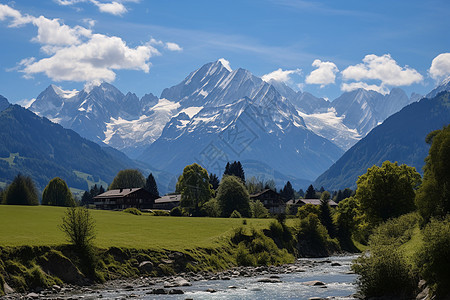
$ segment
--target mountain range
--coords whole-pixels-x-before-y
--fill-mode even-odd
[[[72,189],[86,190],[95,183],[106,187],[112,180],[119,170],[127,168],[137,168],[146,173],[153,172],[159,179],[164,192],[170,177],[164,173],[130,159],[119,151],[110,147],[102,147],[98,144],[84,138],[72,130],[64,128],[60,125],[38,116],[32,112],[18,105],[9,105],[0,112],[0,141],[0,183],[4,184],[10,182],[16,174],[21,173],[32,177],[41,191],[52,178],[57,176],[63,178]],[[0,97],[0,111],[5,99]]]
[[[450,124],[450,85],[447,81],[418,102],[410,104],[397,113],[389,117],[380,125],[375,128],[364,138],[357,143],[350,149],[335,163],[314,182],[314,186],[321,186],[331,190],[342,189],[348,187],[355,189],[357,178],[374,165],[380,166],[384,161],[388,160],[415,167],[417,171],[423,174],[423,167],[425,163],[425,158],[428,154],[429,146],[425,141],[427,134],[444,126]]]
[[[52,85],[42,92],[29,108],[36,113],[75,131],[84,137],[103,145],[108,145],[157,168],[178,175],[185,165],[194,162],[202,163],[210,172],[221,174],[227,160],[241,160],[249,176],[268,177],[278,174],[283,179],[305,184],[311,182],[329,167],[348,149],[389,116],[410,103],[419,100],[417,96],[409,98],[401,89],[394,89],[387,95],[361,89],[345,93],[333,101],[316,97],[306,92],[295,91],[283,83],[271,80],[267,82],[248,71],[240,68],[233,70],[225,60],[221,59],[204,65],[190,74],[179,84],[163,90],[159,98],[150,93],[139,99],[134,93],[124,94],[108,83],[87,87],[81,91],[67,91]]]

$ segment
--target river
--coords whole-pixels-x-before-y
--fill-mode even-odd
[[[164,289],[168,291],[175,289],[184,293],[179,295],[159,295],[151,294],[155,289],[162,288],[165,283],[156,281],[149,284],[130,283],[126,285],[122,282],[112,282],[83,291],[72,292],[70,296],[74,299],[127,299],[131,298],[140,299],[273,299],[308,299],[312,298],[349,299],[354,299],[351,295],[357,292],[355,282],[357,276],[350,271],[351,262],[357,256],[333,256],[333,257],[313,259],[300,259],[293,266],[301,266],[301,271],[290,272],[283,272],[276,274],[266,272],[249,277],[240,276],[228,278],[224,280],[208,280],[190,281],[191,286],[183,286]],[[306,282],[317,281],[325,282],[325,286],[310,286]],[[259,280],[269,278],[279,283],[258,282]]]

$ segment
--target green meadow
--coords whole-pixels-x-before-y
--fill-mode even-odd
[[[235,228],[242,226],[244,219],[220,218],[166,217],[160,216],[143,215],[139,216],[117,211],[90,210],[96,224],[96,238],[94,244],[99,248],[118,247],[141,249],[161,249],[172,250],[193,249],[198,247],[207,248],[213,248],[220,245],[225,238],[229,236]],[[0,205],[0,246],[47,246],[58,245],[67,243],[64,234],[58,229],[66,208],[43,206],[14,206]],[[259,229],[268,228],[270,223],[274,219],[246,219],[248,224],[244,227]]]

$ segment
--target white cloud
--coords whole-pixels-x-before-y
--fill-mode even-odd
[[[32,20],[33,24],[38,27],[38,35],[32,40],[38,42],[42,44],[51,45],[72,45],[81,43],[80,37],[90,37],[92,33],[89,29],[79,26],[72,28],[64,24],[60,24],[59,19],[53,19],[51,20],[41,16]]]
[[[122,2],[139,2],[137,1],[121,1],[103,2],[96,0],[57,0],[57,3],[61,5],[67,6],[72,5],[83,2],[89,2],[93,4],[98,7],[100,12],[113,14],[114,15],[122,15],[128,11],[126,7],[124,6]]]
[[[165,47],[169,50],[172,51],[182,51],[183,49],[178,44],[170,42],[167,42]]]
[[[272,80],[285,83],[289,82],[291,79],[291,75],[294,74],[301,74],[301,69],[287,70],[283,70],[280,68],[270,73],[266,74],[261,77],[264,81],[268,82]]]
[[[103,3],[98,1],[92,0],[90,1],[99,8],[100,12],[109,13],[115,15],[121,15],[127,12],[127,10],[125,6],[121,3],[115,1],[108,3]]]
[[[148,43],[133,48],[128,46],[120,37],[103,35],[98,33],[94,34],[91,29],[87,29],[81,26],[71,27],[62,23],[59,19],[48,19],[43,16],[37,18],[32,16],[24,16],[18,11],[6,5],[0,5],[0,21],[10,17],[12,25],[31,23],[38,28],[37,36],[31,40],[41,44],[41,51],[50,57],[39,59],[32,57],[22,59],[16,67],[8,70],[14,70],[24,73],[24,78],[30,78],[37,73],[44,73],[50,78],[56,81],[68,80],[82,82],[103,81],[112,82],[116,76],[115,71],[125,69],[149,72],[151,64],[149,60],[152,56],[161,55],[156,47],[165,48],[174,51],[181,51],[181,47],[174,43],[166,43],[152,39]],[[67,0],[62,2],[68,4],[76,2]]]
[[[23,107],[28,109],[33,103],[36,99],[34,98],[30,99],[23,99],[17,102],[17,104],[21,105]]]
[[[141,70],[148,73],[151,65],[148,61],[153,55],[159,55],[158,50],[149,45],[144,45],[133,48],[129,48],[121,38],[117,37],[110,37],[100,34],[94,34],[88,42],[78,45],[74,45],[57,50],[53,56],[26,64],[22,70],[27,76],[39,73],[44,73],[50,78],[56,81],[68,80],[73,81],[87,81],[100,80],[110,82],[114,80],[116,75],[113,70],[128,69],[137,70]]]
[[[345,92],[349,92],[360,88],[367,90],[372,90],[382,94],[385,95],[389,93],[389,90],[383,86],[374,85],[370,85],[364,82],[353,82],[351,83],[342,83],[341,88],[341,90]]]
[[[450,76],[450,53],[442,53],[435,57],[432,62],[431,66],[429,70],[429,73],[432,78],[438,81],[447,77]]]
[[[310,84],[320,84],[321,88],[329,84],[335,83],[336,74],[339,70],[335,64],[331,62],[323,62],[317,58],[311,65],[318,68],[314,70],[306,77],[305,83]]]
[[[379,56],[373,54],[364,56],[363,63],[347,67],[342,73],[344,80],[353,80],[357,81],[368,80],[380,80],[383,89],[385,85],[394,86],[407,86],[412,84],[421,82],[423,79],[422,75],[414,69],[410,68],[407,66],[403,67],[399,66],[395,60],[391,58],[390,54],[386,54]]]

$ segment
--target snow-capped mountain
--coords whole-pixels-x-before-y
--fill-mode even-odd
[[[139,148],[152,143],[161,133],[165,125],[175,113],[179,105],[159,98],[151,94],[147,94],[140,99],[134,94],[129,92],[125,95],[109,83],[102,83],[101,85],[87,88],[81,91],[66,91],[52,84],[39,95],[30,107],[32,111],[77,132],[84,137],[100,143],[104,143],[132,155],[136,150],[139,154]]]

